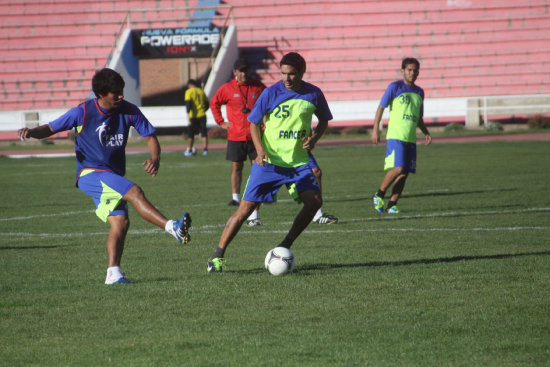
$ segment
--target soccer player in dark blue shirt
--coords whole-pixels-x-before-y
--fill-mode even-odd
[[[181,243],[187,243],[191,240],[188,230],[191,224],[191,216],[185,212],[179,220],[169,220],[148,201],[140,187],[124,177],[126,168],[125,151],[130,127],[134,127],[138,132],[146,140],[151,157],[143,162],[146,173],[156,177],[160,163],[160,146],[153,127],[138,107],[123,99],[124,79],[112,69],[105,68],[97,72],[92,79],[92,89],[97,98],[91,99],[70,110],[52,122],[32,129],[24,128],[18,131],[20,139],[33,138],[42,139],[59,132],[74,129],[75,133],[76,173],[76,186],[93,199],[96,206],[96,215],[102,220],[109,223],[110,229],[107,239],[108,267],[105,284],[119,284],[130,283],[121,271],[120,264],[124,246],[124,241],[129,228],[128,209],[127,202],[131,203],[142,218],[164,229],[171,234]]]

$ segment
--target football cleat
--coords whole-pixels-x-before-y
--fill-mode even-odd
[[[255,219],[247,220],[247,224],[249,227],[260,226],[262,225],[262,223],[260,219],[259,218]]]
[[[389,208],[388,208],[386,212],[390,214],[396,214],[400,213],[400,211],[397,206],[393,205],[395,206],[393,206]]]
[[[105,283],[106,285],[121,284],[133,284],[132,282],[127,279],[123,276],[115,280],[111,279],[106,279]]]
[[[223,258],[216,258],[209,260],[207,263],[207,271],[210,273],[220,273],[222,272],[225,259]]]
[[[190,216],[188,213],[184,213],[180,219],[173,224],[173,230],[177,239],[180,243],[187,244],[191,239],[190,235],[188,231],[192,221]]]
[[[233,199],[228,203],[228,206],[239,206],[240,204],[239,202]]]
[[[316,220],[315,219],[314,223],[321,224],[334,224],[338,222],[338,218],[332,215],[328,214],[324,214]]]
[[[203,156],[207,156],[208,154],[208,150],[206,149],[204,149],[202,154]]]
[[[375,210],[380,213],[384,212],[384,203],[383,198],[380,197],[375,194],[375,195],[372,196],[374,207]]]
[[[191,149],[187,148],[189,149],[187,149],[182,153],[186,156],[192,156],[196,155],[196,151],[195,148]]]

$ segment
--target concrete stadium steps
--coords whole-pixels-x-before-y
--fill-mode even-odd
[[[525,16],[546,13],[548,4],[545,0],[534,0],[527,3],[517,1],[484,1],[483,3],[473,2],[467,7],[447,6],[445,1],[437,0],[429,0],[413,3],[409,1],[362,1],[358,0],[340,1],[280,1],[260,0],[244,3],[238,0],[228,0],[227,3],[233,6],[234,17],[239,26],[274,24],[294,19],[300,19],[306,24],[313,24],[317,23],[326,24],[336,23],[342,21],[363,24],[370,20],[374,20],[378,22],[413,21],[424,23],[434,20],[452,21],[457,18],[481,19],[495,14],[512,13]],[[219,9],[223,17],[229,10]]]
[[[50,75],[43,77],[15,77],[5,78],[0,81],[1,91],[19,90],[17,91],[26,90],[35,91],[56,89],[61,88],[84,87],[90,89],[91,85],[90,78],[94,75],[91,72],[87,79],[85,79],[81,76],[68,77],[66,76],[54,78]]]
[[[400,67],[400,62],[403,57],[414,56],[421,60],[426,56],[434,57],[439,54],[454,53],[457,57],[462,53],[467,53],[470,55],[477,53],[492,53],[494,57],[498,57],[499,52],[508,49],[516,50],[521,49],[534,49],[548,46],[549,37],[539,38],[536,35],[531,38],[498,41],[483,43],[447,43],[439,44],[435,43],[417,44],[405,44],[399,47],[390,48],[383,45],[347,45],[338,43],[327,47],[319,45],[317,46],[305,45],[298,48],[285,45],[279,45],[271,51],[277,61],[279,56],[291,51],[298,51],[306,60],[319,59],[332,56],[333,60],[335,55],[344,55],[347,57],[354,57],[358,59],[366,55],[376,55],[377,58],[388,60],[394,60],[393,62]]]
[[[450,64],[435,63],[434,60],[424,60],[420,71],[422,78],[429,76],[438,76],[454,74],[461,75],[474,75],[478,77],[488,74],[495,74],[512,75],[519,71],[522,72],[539,72],[542,70],[550,68],[550,60],[546,59],[529,59],[525,62],[516,60],[511,62],[504,60],[495,60],[492,58],[484,60],[485,62],[478,61],[474,62],[448,63]],[[368,62],[358,61],[354,59],[348,63],[342,62],[347,66],[343,68],[334,69],[331,62],[326,65],[322,63],[313,63],[308,66],[306,74],[312,73],[323,78],[326,77],[336,76],[346,78],[350,78],[360,75],[366,76],[375,75],[380,78],[390,80],[386,78],[401,78],[399,67],[388,62],[384,62],[377,65],[368,64]],[[278,65],[272,64],[268,68],[258,70],[269,78],[278,78],[280,71]]]
[[[253,67],[267,85],[279,80],[278,61],[285,52],[298,51],[306,58],[308,69],[305,79],[321,87],[329,100],[379,99],[389,82],[400,78],[400,62],[403,57],[413,56],[421,60],[421,74],[418,81],[426,90],[428,96],[441,97],[458,97],[477,95],[550,93],[550,86],[545,75],[550,60],[550,0],[536,0],[522,2],[507,0],[488,0],[483,2],[431,0],[416,2],[405,0],[380,1],[366,0],[317,1],[313,0],[259,0],[252,2],[245,0],[226,0],[233,8],[234,21],[237,26],[239,48],[244,55],[263,56]],[[220,20],[227,10],[220,8]]]
[[[261,25],[249,26],[243,25],[238,27],[239,38],[246,41],[269,40],[287,38],[293,38],[297,35],[322,35],[328,38],[339,36],[347,36],[352,37],[358,34],[368,34],[373,37],[387,37],[399,34],[415,35],[436,34],[442,33],[449,34],[467,32],[482,32],[512,29],[521,29],[534,28],[546,29],[548,25],[548,15],[510,16],[496,16],[486,17],[482,22],[478,22],[475,28],[465,28],[463,23],[471,21],[469,17],[450,20],[435,20],[426,22],[401,20],[381,21],[377,19],[370,19],[365,24],[348,22],[330,23],[309,23],[305,22],[295,23],[273,23],[266,22]]]
[[[8,0],[0,0],[0,12],[4,13],[9,12],[23,13],[30,12],[43,8],[45,12],[56,12],[65,11],[70,8],[76,11],[86,12],[92,10],[100,11],[121,9],[138,8],[156,8],[161,6],[165,7],[172,6],[192,6],[196,5],[197,0],[184,2],[192,5],[181,5],[182,1],[175,1],[139,0],[119,0],[115,1],[109,0],[95,0],[92,2],[88,0],[24,0],[18,1]]]
[[[83,19],[83,20],[51,22],[36,22],[31,25],[23,25],[19,23],[5,24],[0,27],[0,40],[26,36],[47,37],[51,34],[53,39],[60,34],[71,34],[75,36],[82,35],[82,36],[98,34],[101,35],[110,34],[113,42],[116,34],[120,31],[123,20],[104,20],[96,21]],[[132,25],[134,29],[162,28],[181,27],[187,27],[189,18],[183,19],[179,17],[166,17],[150,20],[132,20]]]
[[[19,89],[16,94],[8,94],[6,100],[17,99],[15,98],[25,99],[29,99],[33,100],[35,99],[56,97],[71,98],[83,100],[90,94],[91,89],[90,84],[85,86],[75,86],[59,87],[58,89],[50,88],[46,86],[40,87],[35,87],[27,89]]]
[[[75,33],[71,32],[56,32],[40,33],[25,35],[13,35],[4,36],[0,35],[0,50],[5,50],[17,52],[19,49],[33,47],[53,46],[70,44],[71,46],[79,44],[83,47],[89,44],[98,43],[96,44],[110,45],[114,42],[113,33],[106,33],[102,31],[97,33],[87,32],[89,33]]]
[[[421,58],[421,71],[422,75],[428,72],[444,72],[442,69],[450,68],[475,67],[498,65],[502,64],[520,67],[527,64],[534,68],[538,64],[541,66],[537,69],[544,69],[550,62],[548,56],[550,53],[550,44],[548,47],[528,50],[523,52],[523,58],[516,58],[517,51],[512,50],[502,51],[498,53],[492,52],[469,52],[458,54],[452,52],[442,53],[435,55],[427,55]],[[332,72],[344,70],[352,70],[371,69],[375,70],[388,69],[399,72],[400,67],[400,63],[396,63],[397,57],[380,58],[374,54],[366,53],[359,58],[345,55],[309,59],[307,68],[311,71],[315,70],[321,72]],[[265,64],[265,71],[272,67],[275,72],[279,70],[277,62],[270,62]]]
[[[451,94],[453,98],[498,95],[513,95],[514,92],[526,90],[540,90],[541,86],[541,82],[535,83],[529,83],[517,80],[513,80],[494,85],[464,84],[457,85],[445,84],[440,84],[434,85],[432,89],[430,86],[422,85],[425,89],[427,98],[447,98]],[[318,86],[321,87],[328,101],[347,101],[370,100],[380,100],[387,85],[382,88],[377,87],[353,86],[338,87],[331,84],[323,85],[319,83]],[[548,88],[546,84],[545,88]]]
[[[105,63],[105,58],[102,56],[85,56],[81,55],[73,56],[67,56],[60,54],[54,54],[50,56],[42,54],[36,55],[37,56],[23,57],[8,57],[0,59],[0,77],[13,72],[18,69],[25,69],[29,70],[27,76],[32,76],[34,69],[42,70],[45,69],[55,69],[57,70],[65,68],[69,69],[76,68],[80,68],[84,74],[86,72],[90,69],[94,70],[103,67]]]
[[[79,77],[91,80],[96,70],[93,68],[86,70],[79,67],[68,67],[64,66],[63,68],[20,68],[2,71],[4,77],[0,82],[0,83],[5,82],[29,79],[30,80],[38,80],[42,78],[47,79],[49,78],[54,79]],[[33,77],[28,75],[33,74]]]
[[[462,73],[429,76],[423,75],[421,85],[425,90],[427,97],[438,98],[445,97],[447,93],[452,93],[455,97],[474,96],[484,96],[487,92],[491,95],[498,94],[516,94],[516,88],[528,88],[540,94],[549,84],[544,71],[534,72],[528,71],[514,73],[494,73],[490,82],[486,81],[478,75],[473,75],[466,77]],[[360,77],[348,77],[336,75],[329,77],[313,77],[305,76],[305,80],[318,86],[326,93],[335,92],[339,93],[333,100],[344,100],[340,94],[347,90],[353,91],[356,95],[349,96],[350,100],[373,99],[380,99],[390,81],[399,79],[398,75],[390,76],[382,76],[365,74]],[[279,74],[274,74],[262,79],[266,85],[272,85],[280,80]],[[510,75],[515,76],[510,79]]]
[[[97,69],[104,67],[114,44],[116,36],[127,20],[128,11],[140,11],[131,13],[129,17],[133,28],[186,27],[198,0],[99,0],[91,2],[87,0],[25,0],[17,1],[0,0],[0,94],[4,97],[0,102],[0,109],[17,109],[61,107],[70,107],[79,103],[89,95],[91,88],[90,80]]]
[[[0,14],[0,21],[4,22],[8,25],[14,25],[18,24],[25,25],[31,25],[35,22],[43,22],[45,19],[52,23],[67,21],[67,19],[80,20],[86,20],[95,22],[110,21],[114,21],[123,22],[129,9],[120,9],[105,11],[92,11],[82,12],[70,9],[62,12],[52,12],[46,13],[42,11],[38,11],[21,14],[12,13],[4,14]],[[141,10],[139,16],[134,21],[147,21],[169,17],[173,19],[178,18],[184,20],[190,18],[190,12],[186,10],[164,10],[160,9],[156,10]]]
[[[66,56],[88,56],[92,57],[95,55],[106,55],[105,60],[112,48],[112,44],[99,43],[75,44],[63,43],[65,44],[41,45],[25,45],[17,47],[6,48],[0,47],[0,58],[16,55],[22,58],[27,57],[31,57],[43,54],[44,53],[57,53]]]
[[[88,95],[87,93],[86,95],[75,97],[54,95],[56,96],[43,96],[30,99],[16,98],[6,99],[0,100],[0,110],[14,110],[37,109],[51,109],[63,107],[64,108],[69,108],[74,107],[83,102]]]
[[[256,37],[240,42],[241,47],[258,47],[266,44],[275,47],[298,47],[321,46],[328,48],[332,46],[371,47],[384,46],[388,48],[393,47],[398,47],[407,42],[414,40],[415,45],[470,44],[478,44],[532,39],[538,41],[542,44],[550,39],[550,35],[544,33],[539,35],[540,27],[534,26],[519,29],[499,28],[493,28],[485,30],[463,30],[459,32],[452,33],[448,30],[435,32],[418,32],[411,34],[396,29],[392,32],[377,34],[369,32],[351,34],[347,33],[337,35],[333,33],[328,37],[320,32],[311,32],[304,36],[301,32],[291,32],[278,38],[272,37]],[[243,33],[239,33],[240,38]]]

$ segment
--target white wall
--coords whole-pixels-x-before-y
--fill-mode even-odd
[[[373,120],[379,101],[353,101],[347,102],[343,101],[329,102],[329,106],[334,116],[334,122],[343,121],[362,121],[369,122]],[[187,126],[188,123],[187,114],[185,107],[176,106],[172,107],[140,107],[144,114],[154,126],[161,127],[170,127]],[[465,119],[466,107],[466,98],[443,98],[439,99],[427,99],[425,102],[425,118],[456,117],[459,119]],[[24,113],[29,111],[6,111],[0,113],[0,131],[14,131],[24,126]],[[66,110],[42,110],[38,111],[40,116],[39,123],[42,124],[47,123],[63,114]],[[209,109],[207,113],[207,124],[210,126],[215,126],[215,122]],[[388,118],[389,111],[386,108],[384,118]],[[222,107],[222,112],[225,116],[225,109]]]
[[[223,39],[223,43],[219,50],[207,82],[204,88],[206,95],[211,99],[215,94],[219,87],[232,77],[232,71],[234,63],[237,59],[239,54],[237,43],[237,32],[235,26],[229,26]]]

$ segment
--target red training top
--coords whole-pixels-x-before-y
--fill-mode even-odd
[[[261,93],[266,88],[264,84],[256,80],[250,80],[247,85],[239,83],[234,79],[220,87],[210,102],[210,107],[215,120],[220,126],[225,122],[221,112],[221,106],[226,104],[227,119],[231,124],[228,130],[228,140],[235,141],[251,141],[250,126],[250,122],[246,119]],[[248,108],[248,112],[243,112],[243,108]]]

